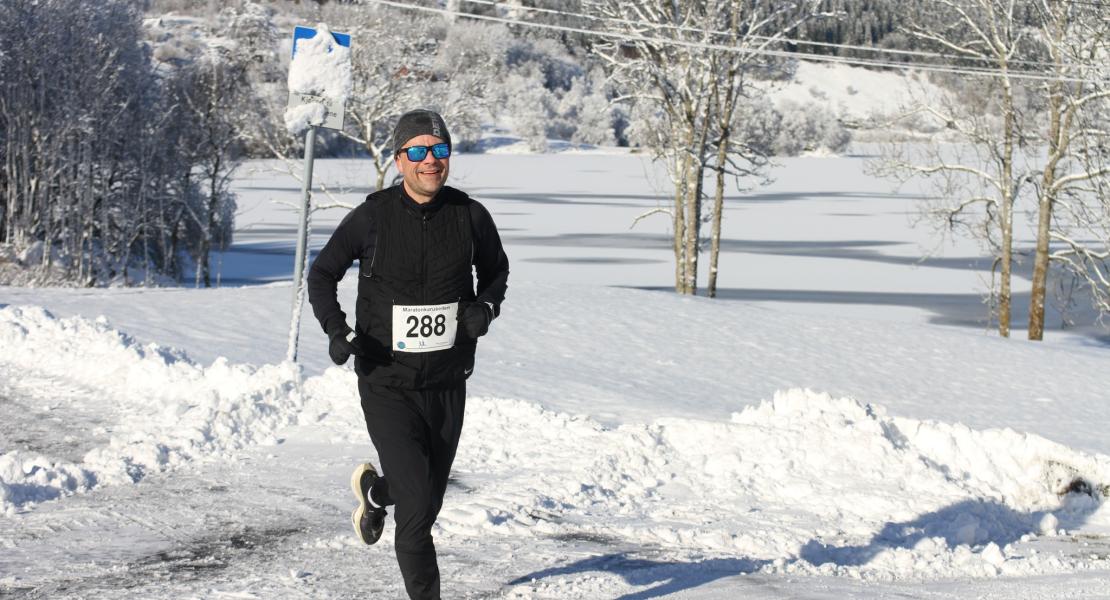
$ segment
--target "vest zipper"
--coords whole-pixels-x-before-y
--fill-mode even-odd
[[[427,213],[423,213],[422,218],[421,249],[421,285],[422,303],[427,305],[427,266],[426,251],[427,217]]]
[[[427,250],[426,245],[428,214],[422,211],[421,218],[422,227],[421,236],[421,294],[422,304],[427,305]],[[420,380],[419,384],[421,388],[428,379],[428,358],[422,354],[421,358],[419,376],[420,374]]]

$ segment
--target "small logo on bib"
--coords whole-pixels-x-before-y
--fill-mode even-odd
[[[398,348],[403,350],[406,346],[405,342],[401,341],[396,343]]]

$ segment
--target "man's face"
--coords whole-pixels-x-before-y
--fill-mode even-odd
[[[405,152],[401,152],[395,157],[397,171],[402,174],[405,188],[409,195],[420,204],[430,201],[444,185],[448,175],[450,158],[436,159],[430,149],[423,161],[417,162],[410,161]],[[413,146],[429,146],[446,141],[438,137],[430,135],[421,135],[412,138],[403,144],[401,148],[407,148]]]

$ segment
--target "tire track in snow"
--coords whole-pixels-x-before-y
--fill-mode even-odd
[[[89,387],[39,376],[25,371],[17,373],[0,362],[0,419],[5,425],[0,431],[0,451],[8,452],[17,450],[22,452],[40,454],[53,459],[78,463],[91,448],[107,443],[119,409],[110,397]]]
[[[186,469],[152,475],[134,486],[109,486],[0,521],[0,539],[10,540],[9,548],[0,554],[0,595],[24,598],[86,597],[91,598],[142,598],[219,597],[223,594],[253,594],[257,597],[319,597],[312,589],[323,577],[326,589],[336,591],[358,575],[351,568],[364,566],[356,562],[333,569],[341,560],[352,561],[363,548],[349,531],[349,492],[345,477],[351,449],[329,445],[251,449],[243,453],[237,462],[211,461]],[[398,597],[397,589],[379,579],[368,588],[386,592],[381,597]],[[341,541],[325,555],[314,547],[321,539]],[[341,593],[330,597],[356,597]]]

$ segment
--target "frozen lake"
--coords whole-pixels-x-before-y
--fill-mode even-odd
[[[991,261],[972,240],[939,238],[920,213],[927,190],[913,182],[897,190],[893,182],[864,173],[875,149],[866,146],[857,154],[841,157],[785,157],[770,172],[771,184],[740,194],[732,184],[727,190],[718,289],[720,299],[749,301],[792,312],[830,314],[958,326],[991,331],[985,298],[989,286]],[[666,171],[643,156],[613,151],[536,155],[514,154],[459,154],[452,158],[450,183],[484,202],[494,215],[511,261],[513,281],[619,286],[663,290],[673,289],[675,271],[669,215],[653,214],[633,225],[639,215],[671,205]],[[233,247],[222,259],[222,283],[237,285],[287,280],[291,277],[297,218],[292,205],[300,199],[300,185],[276,163],[250,162],[242,168],[233,188],[239,196],[238,230]],[[316,162],[315,181],[328,185],[332,198],[317,193],[316,202],[359,204],[368,192],[371,168],[363,161],[330,159]],[[1031,264],[1015,266],[1013,337],[1020,338],[1027,320]],[[316,212],[312,226],[311,248],[320,249],[346,210],[333,209]],[[699,288],[705,293],[708,251],[700,259]],[[1018,229],[1017,247],[1032,247],[1032,233]],[[1049,314],[1049,327],[1060,329],[1059,314]],[[1083,328],[1094,339],[1106,333]]]

